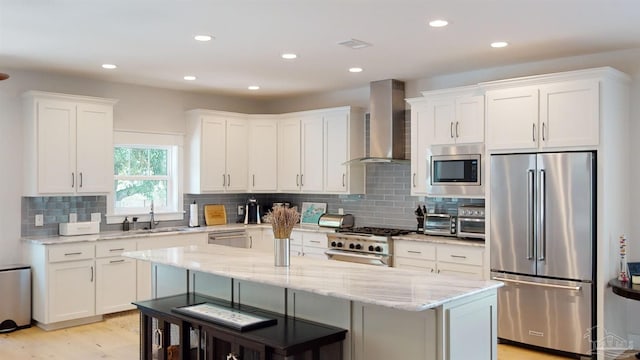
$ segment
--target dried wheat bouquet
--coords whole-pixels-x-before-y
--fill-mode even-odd
[[[273,231],[275,239],[282,239],[289,238],[293,228],[298,222],[300,218],[300,214],[295,208],[287,208],[283,206],[276,206],[266,216],[266,221],[272,224]]]

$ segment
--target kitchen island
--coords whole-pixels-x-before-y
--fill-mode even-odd
[[[123,256],[154,263],[152,278],[155,298],[189,292],[198,293],[343,328],[349,331],[344,344],[345,359],[366,360],[399,358],[432,360],[439,359],[496,359],[496,290],[502,283],[485,280],[473,280],[430,274],[419,271],[380,267],[334,261],[326,261],[292,256],[290,268],[275,267],[271,256],[245,249],[211,245],[124,252]]]

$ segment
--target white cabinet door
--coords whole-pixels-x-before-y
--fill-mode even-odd
[[[38,192],[43,194],[54,193],[74,193],[77,179],[76,168],[76,105],[71,102],[48,100],[38,100],[37,105],[37,136]]]
[[[484,96],[481,95],[477,96],[464,96],[456,99],[455,103],[456,109],[456,122],[454,131],[456,139],[456,143],[460,144],[467,143],[480,143],[484,142]]]
[[[249,122],[249,138],[248,142],[249,150],[249,181],[248,188],[250,192],[276,192],[278,181],[277,171],[278,121],[275,119],[256,119]]]
[[[323,148],[324,144],[323,131],[323,121],[322,116],[316,116],[305,117],[301,121],[301,132],[302,136],[301,153],[301,167],[300,184],[303,192],[323,192]]]
[[[301,138],[300,129],[300,120],[295,118],[285,119],[280,121],[278,127],[278,191],[300,191],[300,185]]]
[[[97,104],[81,104],[77,105],[76,162],[77,173],[76,184],[77,191],[83,193],[98,193],[110,192],[113,188],[113,110],[112,106]]]
[[[206,192],[224,192],[227,181],[225,164],[226,160],[226,122],[224,119],[211,116],[202,116],[202,122],[200,175],[201,191]]]
[[[328,114],[324,115],[324,139],[325,167],[324,171],[325,183],[325,192],[342,193],[348,192],[349,176],[349,166],[343,164],[350,159],[348,158],[349,150],[349,114],[340,112]]]
[[[136,300],[137,283],[136,282],[136,260],[130,258],[118,257],[111,257],[109,258],[96,259],[96,315],[104,314],[133,309],[135,307],[130,303]]]
[[[95,315],[95,272],[93,260],[85,260],[81,261],[75,261],[49,264],[49,323],[70,320]]]
[[[426,156],[427,150],[430,145],[432,123],[429,119],[429,105],[425,102],[411,103],[411,195],[426,195],[426,178],[428,165],[428,160]]]
[[[536,150],[539,136],[538,120],[539,116],[538,108],[538,87],[522,87],[518,88],[487,91],[487,137],[486,141],[488,150]]]
[[[455,143],[456,120],[456,116],[455,112],[456,108],[454,98],[450,97],[451,98],[438,99],[429,101],[428,110],[427,121],[432,128],[432,144],[436,145],[449,144]]]
[[[248,185],[248,147],[247,145],[248,127],[246,119],[228,119],[226,125],[226,158],[225,162],[226,166],[226,190],[230,192],[246,192]]]
[[[597,146],[599,142],[599,82],[595,80],[578,80],[540,86],[540,123],[541,129],[540,148],[557,148],[570,146]]]

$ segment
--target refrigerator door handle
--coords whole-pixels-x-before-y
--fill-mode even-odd
[[[527,281],[523,280],[519,280],[509,279],[495,276],[491,279],[498,281],[508,282],[513,283],[526,285],[530,285],[546,287],[560,289],[576,291],[581,291],[582,287],[580,286],[570,286],[553,284],[549,284]]]
[[[534,197],[535,175],[535,170],[528,170],[528,177],[527,210],[528,227],[527,230],[527,260],[533,260],[533,243],[535,235],[535,204]]]
[[[540,227],[538,241],[538,261],[545,261],[546,249],[546,220],[545,216],[546,202],[546,177],[545,170],[540,170],[540,206],[539,210],[540,222]]]

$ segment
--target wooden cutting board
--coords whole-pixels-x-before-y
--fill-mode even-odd
[[[204,205],[204,210],[205,222],[207,226],[216,225],[223,225],[227,223],[226,211],[224,205],[214,204]]]

